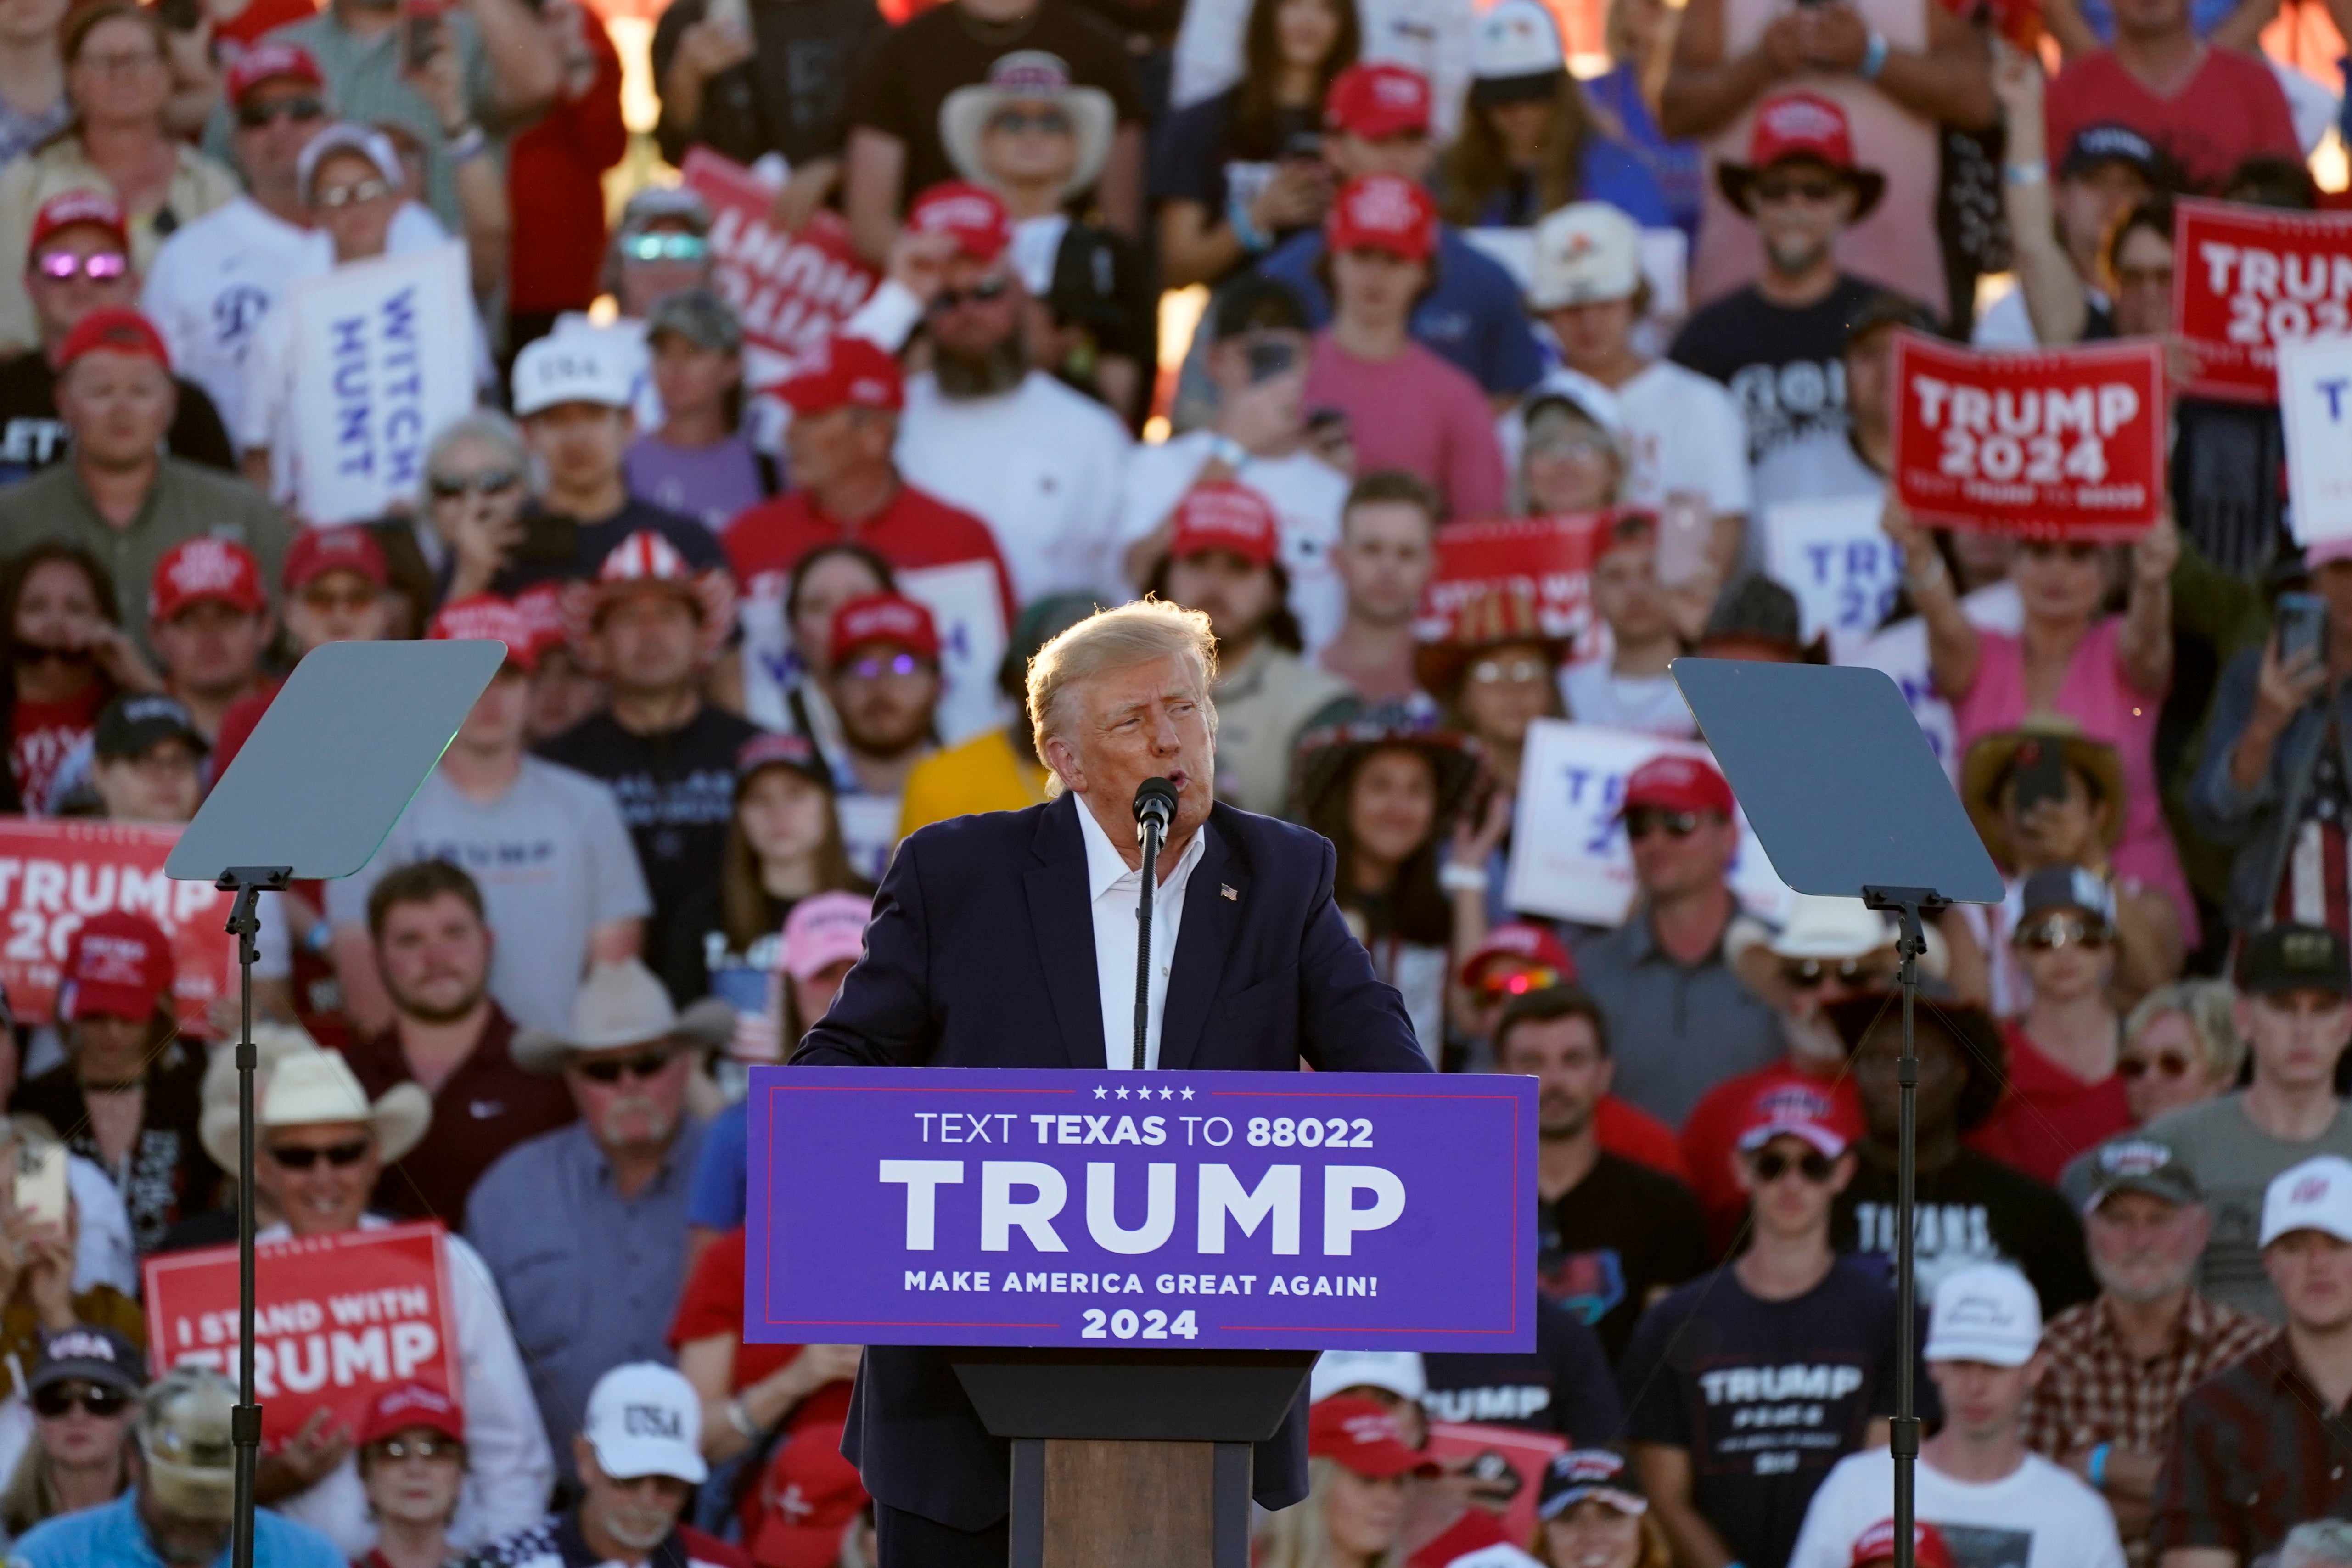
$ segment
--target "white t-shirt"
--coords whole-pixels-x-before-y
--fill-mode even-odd
[[[163,243],[145,280],[140,306],[164,339],[176,372],[205,389],[233,435],[241,429],[247,355],[260,324],[291,282],[331,269],[332,244],[322,230],[299,228],[272,215],[248,196],[240,196],[179,228]],[[430,247],[448,237],[428,208],[410,201],[396,213],[387,238],[387,251],[396,254]]]
[[[1922,1458],[1916,1465],[1916,1517],[1937,1527],[1959,1568],[2122,1568],[2125,1560],[2113,1516],[2105,1501],[2073,1474],[2031,1452],[2019,1468],[1999,1482],[1981,1484],[1953,1480]],[[1787,1568],[1848,1568],[1854,1542],[1864,1531],[1891,1516],[1894,1474],[1890,1452],[1882,1448],[1850,1455],[1839,1462],[1814,1493]]]
[[[2029,350],[2041,346],[2021,288],[2013,282],[1985,309],[1978,313],[1972,332],[1972,345],[1979,348]],[[2086,288],[2087,300],[2094,307],[2107,308],[2110,301],[2100,289]]]
[[[1289,606],[1299,620],[1308,653],[1317,651],[1335,636],[1345,616],[1345,591],[1332,565],[1349,481],[1327,464],[1301,450],[1281,458],[1252,458],[1242,466],[1238,479],[1264,496],[1280,518],[1282,561],[1290,577]],[[1211,457],[1214,435],[1196,429],[1160,445],[1136,447],[1127,469],[1118,542],[1118,552],[1160,526]]]
[[[1575,721],[1656,735],[1687,738],[1696,734],[1695,721],[1671,676],[1625,677],[1613,673],[1606,658],[1570,666],[1561,672],[1559,682],[1570,716]]]
[[[1673,491],[1697,491],[1707,496],[1715,515],[1746,513],[1751,510],[1745,426],[1723,384],[1671,362],[1658,359],[1614,391],[1631,460],[1625,500],[1631,506],[1656,506]]]
[[[982,519],[992,531],[1023,605],[1060,592],[1086,592],[1125,599],[1114,548],[1122,488],[1131,444],[1125,428],[1107,408],[1034,370],[1013,391],[978,399],[945,399],[929,373],[909,380],[897,447],[898,464],[906,481]]]

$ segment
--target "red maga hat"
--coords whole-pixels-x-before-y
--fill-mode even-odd
[[[98,1016],[145,1021],[161,1006],[168,1006],[175,978],[174,956],[170,940],[154,921],[135,913],[115,910],[90,917],[72,935],[61,971],[58,1014],[68,1021]]]
[[[965,254],[981,262],[992,262],[1003,254],[1012,243],[1012,226],[1005,208],[996,195],[981,186],[953,180],[931,186],[917,199],[908,213],[907,227],[919,234],[948,233],[953,236]]]
[[[862,596],[840,606],[832,622],[829,641],[829,660],[837,667],[859,647],[878,642],[899,647],[926,659],[936,660],[941,651],[935,623],[930,611],[919,602],[892,592]]]
[[[192,605],[206,601],[221,603],[250,615],[266,609],[268,603],[258,562],[240,544],[206,535],[187,539],[166,552],[158,563],[150,586],[150,618],[165,623]]]
[[[372,1403],[357,1432],[357,1442],[362,1447],[382,1441],[407,1429],[424,1427],[461,1444],[466,1438],[464,1417],[460,1408],[447,1394],[421,1384],[410,1383],[386,1390]]]
[[[389,586],[388,566],[383,550],[370,531],[362,526],[308,527],[298,532],[288,548],[281,580],[287,592],[295,592],[329,572],[341,570],[357,573],[379,590]]]
[[[103,350],[150,358],[168,371],[172,366],[169,351],[152,323],[140,311],[123,307],[92,311],[71,330],[58,352],[58,368],[61,372],[88,353]]]
[[[226,79],[226,95],[232,104],[240,102],[248,92],[264,82],[283,78],[300,80],[317,88],[324,89],[324,76],[312,55],[300,46],[271,40],[247,49],[230,68]]]
[[[1339,1393],[1315,1404],[1310,1410],[1308,1450],[1311,1457],[1329,1458],[1356,1475],[1373,1479],[1408,1474],[1437,1475],[1442,1468],[1405,1444],[1399,1425],[1389,1410],[1374,1401]]]
[[[1184,494],[1175,509],[1169,554],[1177,559],[1209,551],[1228,551],[1258,568],[1271,564],[1278,556],[1280,521],[1269,503],[1253,488],[1234,480],[1221,480],[1197,485]]]
[[[121,205],[109,194],[87,189],[74,189],[52,196],[41,205],[36,216],[27,247],[27,256],[36,256],[59,231],[85,225],[105,229],[120,249],[129,251],[127,219]]]
[[[897,412],[904,407],[904,377],[897,358],[871,341],[853,336],[835,336],[823,344],[796,368],[790,377],[773,388],[774,395],[799,416],[817,416],[845,405]]]
[[[1718,166],[1717,182],[1727,200],[1742,212],[1749,211],[1751,187],[1761,172],[1784,160],[1800,159],[1820,163],[1847,180],[1856,191],[1852,219],[1858,220],[1874,207],[1885,190],[1883,174],[1855,165],[1849,121],[1843,107],[1825,96],[1809,92],[1792,92],[1769,99],[1757,110],[1751,133],[1748,164],[1725,162]]]
[[[1864,1568],[1870,1563],[1891,1560],[1895,1557],[1895,1524],[1890,1517],[1869,1527],[1854,1541],[1850,1568]],[[1954,1568],[1954,1561],[1945,1539],[1934,1525],[1923,1521],[1915,1521],[1913,1531],[1915,1560],[1919,1568]]]
[[[1638,807],[1650,806],[1685,812],[1716,812],[1729,817],[1736,810],[1736,800],[1727,780],[1710,763],[1696,758],[1671,753],[1654,757],[1636,769],[1627,777],[1620,815]]]
[[[501,642],[507,649],[507,660],[526,671],[535,670],[539,658],[540,639],[530,623],[513,603],[496,595],[481,594],[446,604],[434,616],[427,632],[427,638],[458,640],[485,639]]]
[[[1407,132],[1429,132],[1432,123],[1432,92],[1427,79],[1412,69],[1391,63],[1364,62],[1349,67],[1332,80],[1325,100],[1324,115],[1326,128],[1368,140],[1378,140]]]
[[[1423,186],[1396,176],[1381,174],[1355,180],[1342,189],[1327,221],[1327,244],[1331,252],[1369,249],[1383,251],[1408,261],[1426,261],[1436,247],[1437,216],[1433,202]]]
[[[1574,984],[1579,973],[1572,958],[1552,931],[1530,922],[1514,921],[1492,927],[1485,940],[1464,960],[1459,975],[1464,985],[1474,985],[1486,963],[1496,959],[1507,959],[1523,965],[1552,968],[1562,984]]]

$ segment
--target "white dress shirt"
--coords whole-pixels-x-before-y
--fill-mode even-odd
[[[1135,988],[1138,964],[1137,907],[1141,880],[1139,868],[1129,868],[1083,799],[1075,802],[1086,850],[1108,1067],[1118,1070],[1132,1068]],[[1158,1068],[1162,1020],[1189,878],[1202,858],[1207,829],[1204,823],[1154,894],[1151,935],[1153,962],[1147,1004],[1146,1068]]]

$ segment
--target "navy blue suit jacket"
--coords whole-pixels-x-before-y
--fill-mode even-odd
[[[865,954],[793,1057],[793,1064],[1103,1068],[1107,1058],[1086,853],[1073,795],[1038,808],[960,817],[922,828],[900,843],[877,896]],[[1332,901],[1336,851],[1312,831],[1219,805],[1209,818],[1202,857],[1192,873],[1162,1018],[1160,1069],[1296,1071],[1301,1058],[1321,1071],[1431,1071],[1396,992],[1380,980]],[[844,1447],[879,1501],[963,1530],[983,1530],[1008,1513],[1009,1446],[986,1435],[952,1372],[950,1350],[874,1346],[865,1354]],[[1256,1450],[1255,1493],[1270,1509],[1298,1500],[1306,1491],[1304,1395],[1278,1433]]]

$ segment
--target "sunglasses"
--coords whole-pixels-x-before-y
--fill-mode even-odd
[[[583,1077],[594,1083],[609,1086],[619,1082],[625,1074],[642,1081],[656,1078],[673,1060],[671,1053],[661,1050],[647,1050],[625,1058],[600,1060],[577,1064],[575,1068]]]
[[[1832,200],[1843,187],[1839,181],[1820,179],[1801,180],[1768,177],[1758,180],[1752,188],[1757,202],[1780,203],[1794,197],[1814,205],[1824,205]]]
[[[1481,999],[1491,1001],[1551,988],[1560,984],[1559,972],[1549,966],[1538,966],[1509,973],[1482,975],[1476,987]]]
[[[1521,658],[1506,661],[1490,659],[1477,661],[1469,669],[1469,679],[1473,683],[1484,685],[1506,682],[1526,682],[1544,679],[1549,672],[1541,661],[1530,658]]]
[[[1630,840],[1638,841],[1661,828],[1676,840],[1687,838],[1698,829],[1701,820],[1697,814],[1685,811],[1671,811],[1655,807],[1634,807],[1625,814],[1626,830]]]
[[[399,1438],[395,1437],[370,1445],[373,1453],[387,1460],[399,1461],[413,1458],[429,1460],[445,1458],[463,1458],[463,1444],[446,1437]]]
[[[284,1169],[295,1171],[310,1171],[322,1157],[330,1166],[338,1169],[348,1169],[360,1163],[367,1155],[371,1147],[370,1140],[359,1139],[324,1148],[306,1146],[269,1147],[267,1152],[273,1162]]]
[[[2073,915],[2052,915],[2020,930],[2014,939],[2017,945],[2036,951],[2053,951],[2071,944],[2103,948],[2111,941],[2111,934],[2105,923]]]
[[[92,1385],[72,1383],[63,1383],[45,1387],[33,1394],[30,1402],[37,1415],[47,1418],[61,1417],[78,1406],[92,1416],[103,1418],[114,1416],[125,1409],[130,1402],[129,1396],[119,1392]]]
[[[629,237],[622,242],[622,252],[626,258],[642,262],[668,261],[702,261],[709,255],[709,242],[704,237],[691,234],[666,233],[647,233]]]
[[[370,178],[348,184],[321,189],[316,192],[314,198],[315,205],[331,212],[352,205],[382,198],[393,193],[389,183],[380,178]]]
[[[243,129],[255,130],[266,128],[282,118],[299,123],[308,123],[324,118],[326,109],[320,100],[310,97],[296,97],[272,104],[247,104],[237,110],[238,123]]]
[[[2175,1052],[2161,1052],[2151,1058],[2120,1057],[2116,1065],[2116,1072],[2127,1081],[2136,1082],[2152,1073],[2166,1079],[2185,1079],[2192,1070],[2193,1064],[2187,1056]]]
[[[1769,1184],[1777,1181],[1793,1168],[1809,1183],[1819,1184],[1828,1182],[1834,1169],[1834,1162],[1816,1150],[1809,1150],[1801,1155],[1792,1156],[1780,1152],[1768,1150],[1752,1156],[1751,1163],[1759,1182]]]
[[[48,251],[35,258],[34,267],[45,278],[59,283],[70,282],[78,277],[85,278],[94,282],[116,280],[125,276],[129,269],[128,258],[119,252],[101,252],[80,258],[68,251]]]
[[[843,676],[864,679],[878,679],[887,675],[911,676],[919,672],[923,667],[922,661],[912,654],[902,652],[887,658],[870,657],[859,659],[842,667],[838,673]]]
[[[1046,108],[1032,112],[1013,109],[1003,110],[992,116],[988,123],[990,130],[1018,134],[1031,131],[1045,134],[1066,134],[1073,129],[1068,116],[1059,108]]]
[[[1883,977],[1884,967],[1861,959],[1849,959],[1832,963],[1816,960],[1787,961],[1781,965],[1780,975],[1784,985],[1801,990],[1816,988],[1833,978],[1849,986]]]
[[[520,481],[520,474],[512,470],[493,469],[472,475],[434,475],[427,480],[430,492],[435,500],[454,500],[470,493],[486,496],[504,493],[517,487]]]
[[[966,303],[988,303],[1002,298],[1010,287],[1009,276],[1001,275],[982,281],[964,290],[942,289],[933,298],[929,308],[936,311],[945,311],[956,309]]]

